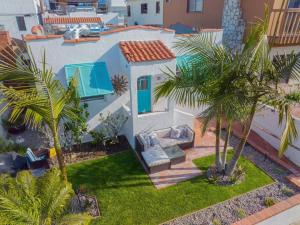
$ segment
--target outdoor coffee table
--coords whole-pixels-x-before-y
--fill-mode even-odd
[[[186,154],[185,153],[178,145],[173,145],[175,146],[172,146],[164,148],[164,150],[171,162],[171,165],[173,165],[184,162],[186,158]]]

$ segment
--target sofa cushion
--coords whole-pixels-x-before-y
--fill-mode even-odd
[[[141,153],[148,167],[151,167],[160,165],[168,163],[170,163],[170,161],[168,157],[161,147],[157,145],[153,147],[152,147],[146,151],[144,151]]]
[[[157,134],[153,132],[150,134],[150,137],[151,147],[157,145],[159,145],[160,144],[158,138]]]

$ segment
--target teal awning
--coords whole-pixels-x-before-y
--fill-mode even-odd
[[[93,97],[110,94],[114,93],[112,84],[107,69],[105,62],[97,62],[95,63],[91,63],[73,64],[65,65],[65,73],[68,84],[74,75],[78,76],[78,91],[81,98]]]

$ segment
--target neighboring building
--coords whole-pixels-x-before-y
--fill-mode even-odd
[[[168,28],[175,29],[177,33],[193,33],[203,29],[216,29],[223,28],[224,32],[223,40],[225,44],[235,50],[240,48],[252,25],[258,18],[263,18],[265,5],[269,7],[270,13],[269,36],[270,42],[273,47],[273,54],[277,53],[290,52],[291,50],[300,51],[300,28],[299,24],[300,18],[300,0],[161,0],[157,1],[143,0],[127,0],[127,20],[129,25],[137,24],[142,25],[156,25]]]
[[[152,1],[154,0],[127,0],[127,21],[128,25],[157,25],[162,26],[164,25],[163,16],[163,5],[164,1],[162,0]]]
[[[55,9],[65,8],[67,6],[78,6],[87,7],[91,6],[97,8],[98,6],[98,0],[49,0],[49,5],[51,10],[57,10]]]
[[[36,61],[40,61],[41,54],[45,49],[48,66],[50,64],[57,78],[67,85],[67,81],[74,75],[74,71],[79,71],[80,81],[79,92],[82,100],[87,102],[89,106],[88,130],[93,130],[100,126],[99,114],[116,113],[123,113],[128,119],[122,131],[134,148],[135,144],[134,136],[143,131],[150,131],[170,127],[175,125],[186,124],[193,125],[194,116],[198,113],[191,110],[175,106],[173,102],[166,98],[162,99],[155,103],[154,100],[154,88],[167,77],[162,71],[168,67],[171,71],[176,72],[176,64],[179,56],[173,51],[172,46],[175,39],[175,34],[173,30],[147,26],[134,26],[101,32],[99,38],[82,38],[70,40],[64,39],[62,35],[51,35],[47,36],[27,35],[24,39],[31,48]],[[116,95],[112,89],[111,78],[115,75],[122,75],[127,77],[128,83],[127,91],[120,96]],[[222,43],[222,31],[212,32],[218,44]]]
[[[0,23],[4,28],[5,30],[9,31],[11,36],[14,38],[21,39],[23,34],[30,34],[32,27],[41,23],[41,18],[40,1],[38,0],[0,0],[1,7],[0,8]]]

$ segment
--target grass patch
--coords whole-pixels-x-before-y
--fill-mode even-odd
[[[273,182],[271,178],[249,161],[243,158],[239,161],[246,172],[245,180],[240,184],[232,186],[220,186],[212,184],[203,176],[198,177],[161,190],[156,190],[133,153],[129,150],[115,155],[68,166],[68,170],[69,180],[73,183],[74,189],[84,184],[89,193],[96,195],[100,204],[101,214],[101,218],[94,221],[92,224],[103,225],[118,224],[127,225],[131,224],[148,225],[157,224],[209,206]],[[205,171],[214,161],[214,156],[208,156],[194,161],[197,166]]]

